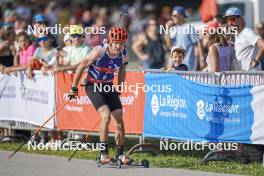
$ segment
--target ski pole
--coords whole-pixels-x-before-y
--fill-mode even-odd
[[[14,156],[27,142],[28,144],[28,141],[41,130],[54,116],[67,104],[67,101],[59,107],[57,111],[46,119],[41,125],[41,126],[38,127],[27,141],[21,144],[12,154],[8,156],[8,159],[11,159],[13,155]]]
[[[97,122],[87,134],[86,137],[86,141],[90,135],[95,128],[96,128],[99,123],[101,119],[100,118]],[[78,148],[76,148],[72,155],[68,158],[68,161],[72,161],[71,160],[78,150]]]

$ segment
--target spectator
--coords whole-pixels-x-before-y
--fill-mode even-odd
[[[172,46],[171,53],[171,57],[172,63],[168,68],[164,68],[161,70],[173,70],[188,71],[188,69],[187,65],[183,64],[184,59],[185,55],[185,49],[183,47],[179,46],[174,46],[173,48]]]
[[[15,14],[14,10],[7,9],[6,11],[5,9],[4,16],[4,22],[7,23],[13,23],[14,22],[16,18],[16,14]]]
[[[219,22],[220,23],[220,27],[221,26],[225,23],[224,18],[222,14],[216,14],[213,19],[213,21]]]
[[[5,73],[9,74],[10,73],[14,71],[19,71],[26,70],[29,63],[29,61],[33,55],[36,48],[30,42],[30,41],[29,37],[25,31],[21,32],[16,36],[16,39],[19,45],[19,51],[15,58],[15,62],[19,66],[9,67],[5,69]]]
[[[38,47],[35,51],[33,56],[28,67],[27,71],[27,75],[29,79],[32,79],[32,72],[34,68],[33,69],[32,63],[35,59],[36,60],[41,63],[41,67],[40,69],[42,70],[43,74],[46,74],[48,69],[50,69],[53,64],[52,62],[51,62],[57,51],[56,49],[51,46],[52,39],[50,35],[42,34],[40,34],[37,40],[38,40],[40,47]]]
[[[20,1],[16,9],[15,10],[16,15],[22,19],[22,20],[26,20],[27,21],[31,18],[32,10],[29,5],[29,2],[25,1],[21,1],[21,3]]]
[[[72,45],[72,41],[69,33],[68,33],[64,35],[63,41],[64,43],[64,47],[62,48],[63,47],[59,47],[57,48],[58,52],[57,51],[56,56],[57,57],[53,58],[53,61],[51,62],[57,62],[58,59],[57,67],[58,66],[62,66],[66,64],[63,59],[68,55],[66,54],[70,52],[69,51]]]
[[[47,26],[47,20],[45,16],[41,14],[38,14],[34,16],[33,19],[33,30],[34,28],[33,34],[33,38],[34,36],[37,42],[37,39],[41,33],[46,32],[41,30],[45,30]]]
[[[159,21],[161,25],[165,25],[168,20],[170,20],[170,19],[171,8],[170,7],[165,5],[165,6],[162,7],[160,16]]]
[[[235,38],[235,42],[234,46],[237,60],[240,61],[241,65],[241,70],[251,71],[252,70],[259,70],[261,69],[260,64],[260,60],[264,55],[264,40],[254,33],[252,29],[248,28],[245,27],[245,22],[241,12],[238,8],[232,7],[227,10],[225,14],[225,18],[228,25],[237,27],[237,33],[238,33]]]
[[[25,20],[21,20],[20,18],[17,18],[14,23],[14,29],[16,33],[17,33],[22,30],[27,30],[27,25]]]
[[[4,32],[3,25],[4,24],[1,20],[0,22],[0,52],[4,47],[6,45],[3,45],[3,37],[5,34],[5,30]],[[0,62],[0,73],[3,73],[4,71],[5,66],[3,66]]]
[[[93,20],[91,11],[87,10],[85,10],[82,15],[82,17],[81,22],[84,27],[89,27],[95,22]]]
[[[0,42],[1,40],[0,47],[0,64],[2,68],[7,67],[13,66],[14,62],[14,57],[16,54],[16,50],[14,46],[15,34],[12,27],[9,26],[9,23],[3,23],[3,24],[0,30],[0,37],[1,35]]]
[[[261,39],[264,40],[264,22],[260,22],[262,23],[259,23],[256,27],[257,34],[260,35]],[[264,59],[261,59],[261,69],[264,70]]]
[[[167,26],[170,30],[173,26],[173,30],[168,34],[170,35],[165,34],[165,39],[167,47],[171,47],[174,46],[179,45],[185,48],[186,50],[184,63],[188,66],[189,70],[197,70],[198,68],[198,60],[196,56],[195,55],[195,48],[197,45],[200,58],[200,64],[202,67],[204,60],[202,46],[197,34],[195,33],[195,29],[189,24],[185,23],[186,13],[184,8],[179,6],[176,7],[174,7],[172,14],[172,20],[169,20],[166,24],[166,28]]]
[[[46,28],[48,23],[47,19],[44,15],[40,14],[38,14],[34,16],[33,21],[33,28],[34,30],[32,35],[30,35],[31,40],[36,47],[38,47],[39,42],[38,41],[39,35],[46,34],[50,31],[46,31]],[[55,36],[51,35],[50,36],[52,40],[52,47],[57,47],[56,39]]]
[[[96,18],[95,23],[91,25],[91,30],[88,32],[91,32],[85,35],[85,39],[84,43],[90,46],[95,47],[100,44],[103,40],[104,39],[104,35],[100,32],[100,27],[101,29],[105,29],[105,28],[107,24],[106,25],[106,21],[105,17],[106,18],[102,10],[101,14],[102,13],[101,15]]]
[[[71,45],[68,49],[67,55],[64,59],[65,64],[64,65],[57,68],[53,71],[60,71],[75,70],[81,61],[88,53],[91,49],[89,46],[84,44],[84,37],[82,27],[81,27],[77,25],[74,25],[70,26],[70,35],[72,43],[72,47]]]
[[[54,25],[58,23],[58,12],[57,3],[55,1],[51,1],[51,3],[50,1],[45,9],[45,15],[47,18],[48,23],[49,21],[49,26],[56,26]]]
[[[160,69],[163,65],[165,60],[164,57],[165,53],[164,49],[163,42],[161,35],[157,32],[157,24],[156,20],[152,19],[147,22],[147,23],[145,27],[145,32],[139,35],[137,39],[134,43],[132,47],[133,50],[137,56],[141,61],[142,62],[145,69]]]
[[[233,54],[233,49],[228,43],[224,35],[218,32],[217,31],[221,24],[219,22],[215,21],[211,21],[206,24],[205,29],[205,37],[208,43],[208,51],[209,49],[208,55],[206,61],[208,66],[208,70],[209,72],[213,72],[230,71],[231,69],[231,62]]]

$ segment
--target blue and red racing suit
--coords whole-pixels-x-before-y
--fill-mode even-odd
[[[89,98],[96,109],[97,111],[101,106],[106,105],[108,106],[111,112],[116,110],[118,109],[122,109],[122,105],[119,98],[118,94],[114,88],[114,90],[109,92],[105,92],[103,87],[103,91],[99,91],[98,89],[95,89],[95,84],[100,84],[104,87],[105,86],[113,86],[114,72],[118,70],[122,65],[127,65],[128,61],[127,53],[125,48],[121,51],[119,55],[113,58],[109,57],[107,53],[107,48],[109,43],[105,41],[104,41],[99,45],[101,48],[101,54],[99,58],[91,65],[90,65],[88,69],[86,78],[87,82],[85,85],[86,85],[86,91]]]
[[[127,52],[125,47],[117,57],[111,58],[107,53],[108,42],[104,41],[99,45],[102,48],[100,57],[91,65],[89,67],[87,73],[87,81],[91,82],[92,83],[112,83],[114,78],[114,72],[118,70],[122,65],[126,65],[128,63],[127,58]]]

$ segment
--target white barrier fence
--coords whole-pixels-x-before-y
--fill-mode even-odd
[[[264,84],[264,71],[252,72],[235,72],[231,71],[233,72],[222,72],[218,78],[220,85],[243,85],[247,84],[252,85],[259,85]]]
[[[44,119],[54,112],[55,108],[55,84],[54,75],[44,76],[40,73],[36,73],[33,80],[28,80],[26,76],[23,72],[19,72],[17,76],[13,75],[4,75],[0,74],[0,120],[2,120],[2,125],[8,124],[7,120],[8,121],[12,121],[19,122],[15,125],[22,127],[23,123],[28,123],[34,125],[38,125],[42,123]],[[44,127],[52,129],[54,128],[54,121],[51,121]]]

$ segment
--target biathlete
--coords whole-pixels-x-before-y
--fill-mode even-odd
[[[105,164],[114,161],[114,158],[110,157],[108,151],[108,130],[111,117],[112,116],[114,120],[116,127],[116,133],[115,137],[116,143],[116,161],[121,160],[124,165],[133,161],[123,154],[125,132],[123,118],[122,106],[121,102],[119,98],[119,91],[117,90],[106,92],[104,91],[109,89],[102,89],[101,93],[99,90],[95,89],[95,85],[101,84],[102,87],[107,86],[113,86],[114,73],[118,70],[118,85],[122,85],[125,79],[126,75],[126,67],[128,63],[128,56],[125,48],[125,44],[127,40],[128,36],[127,32],[124,28],[120,27],[112,27],[109,32],[108,38],[104,40],[101,44],[92,49],[87,55],[81,62],[77,68],[75,76],[72,85],[71,89],[68,95],[70,99],[78,97],[78,90],[77,86],[82,74],[83,70],[88,67],[86,79],[85,90],[93,105],[96,109],[100,116],[101,120],[100,128],[99,132],[100,136],[100,146],[105,146],[104,149],[100,149],[100,163]]]

